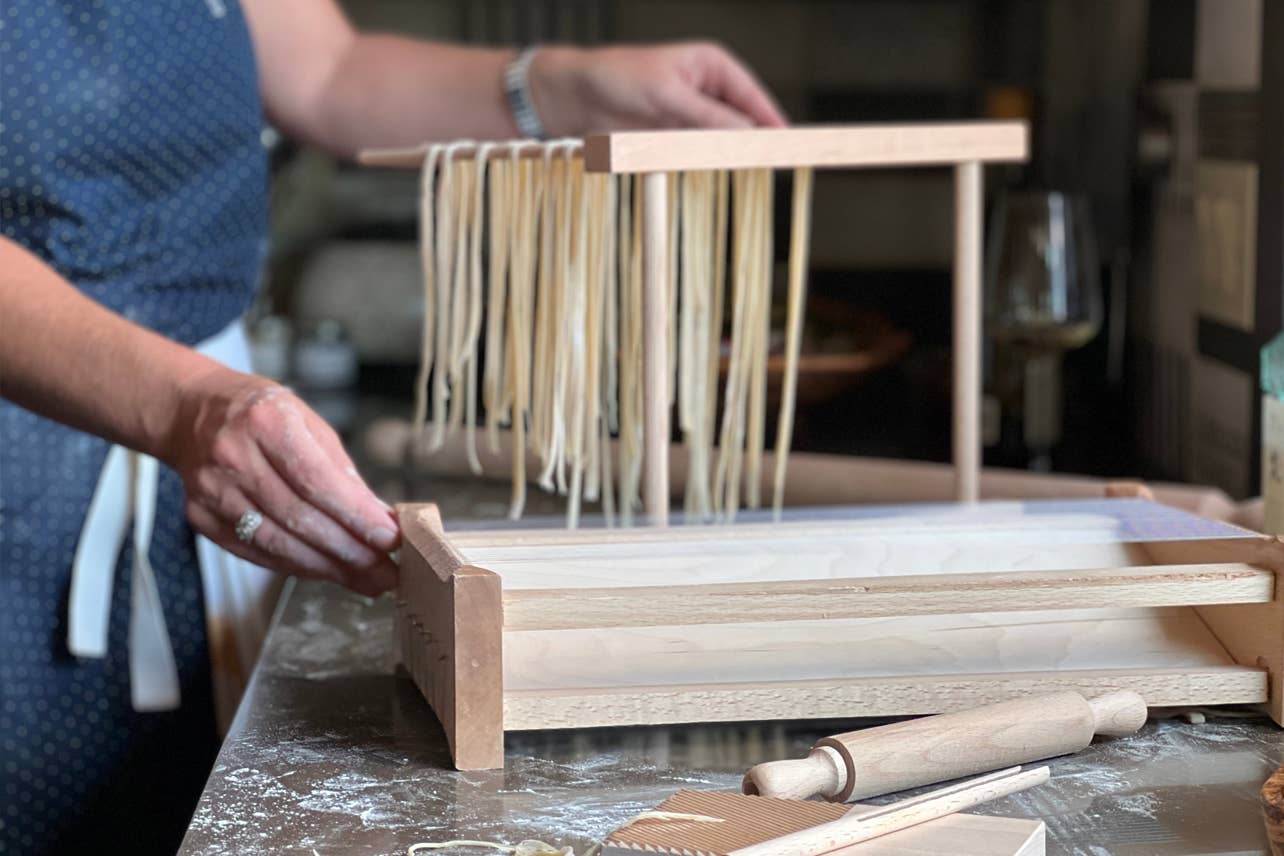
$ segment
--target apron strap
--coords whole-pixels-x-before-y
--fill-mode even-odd
[[[129,523],[133,522],[133,557],[129,630],[129,658],[132,706],[139,712],[175,710],[181,703],[179,678],[149,552],[157,499],[159,471],[157,459],[114,445],[109,450],[87,514],[73,562],[68,611],[68,648],[76,657],[103,658],[107,652],[110,612],[116,565]]]
[[[159,478],[158,461],[150,456],[135,453],[131,456],[134,463],[134,557],[132,573],[130,622],[129,627],[129,653],[132,703],[135,710],[141,712],[172,710],[178,708],[181,702],[179,678],[174,655],[164,616],[164,612],[149,555],[150,542],[155,515]]]
[[[80,534],[73,563],[68,608],[68,649],[77,657],[101,658],[106,655],[109,617],[116,561],[123,543],[130,517],[130,485],[132,470],[127,449],[113,445],[109,450]]]

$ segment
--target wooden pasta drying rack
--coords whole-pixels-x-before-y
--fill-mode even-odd
[[[589,135],[580,145],[574,141],[511,143],[490,147],[457,143],[452,145],[452,157],[544,157],[549,144],[579,153],[588,172],[641,175],[642,179],[643,367],[643,506],[652,524],[666,525],[669,513],[669,476],[667,465],[671,428],[667,331],[669,327],[668,241],[668,173],[703,170],[952,167],[955,174],[955,234],[953,284],[953,453],[957,498],[965,503],[977,500],[980,456],[982,231],[984,190],[981,171],[984,163],[1023,161],[1028,157],[1028,126],[1024,122],[980,121],[930,124],[824,126],[770,129],[634,131]],[[412,168],[423,166],[425,146],[406,149],[362,152],[360,162],[372,166]]]

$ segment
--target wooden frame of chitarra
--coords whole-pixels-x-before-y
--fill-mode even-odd
[[[1261,703],[1277,722],[1284,720],[1284,604],[1276,582],[1284,564],[1282,543],[1136,499],[1093,501],[1097,506],[1006,503],[957,508],[914,506],[868,518],[662,529],[444,531],[434,505],[400,506],[403,541],[397,620],[402,659],[441,720],[460,770],[502,767],[504,730],[720,721],[927,714],[1038,692],[1072,689],[1089,694],[1124,688],[1136,690],[1153,706]],[[1143,522],[1121,524],[1110,515],[1120,510]],[[1118,531],[1156,534],[1119,539]]]
[[[984,190],[981,171],[984,163],[1024,161],[1028,156],[1028,125],[1017,121],[976,121],[972,122],[830,126],[768,129],[633,131],[591,135],[567,148],[584,159],[587,172],[642,175],[643,363],[643,504],[650,521],[660,526],[667,523],[669,507],[668,449],[671,435],[668,348],[668,173],[697,170],[952,167],[955,174],[955,247],[953,277],[953,456],[958,500],[971,502],[978,498],[980,453],[982,236]],[[364,151],[359,162],[370,166],[421,168],[426,147]],[[543,157],[546,145],[533,141],[526,147],[514,143],[520,156]],[[479,157],[481,146],[455,145],[453,158]],[[514,145],[486,149],[489,157],[509,157]]]

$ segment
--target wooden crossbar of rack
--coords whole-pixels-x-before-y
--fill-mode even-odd
[[[671,432],[667,335],[668,325],[668,190],[666,173],[705,169],[954,167],[955,244],[953,274],[953,458],[956,474],[956,497],[963,502],[977,501],[980,455],[981,278],[983,215],[983,163],[1023,161],[1028,157],[1028,126],[1023,122],[972,122],[827,126],[769,129],[633,131],[591,135],[581,141],[523,142],[487,147],[477,144],[455,144],[451,157],[468,159],[486,151],[489,157],[542,157],[551,144],[583,158],[587,171],[642,175],[643,219],[643,505],[652,524],[668,523],[669,483],[667,452]],[[416,168],[422,165],[426,147],[363,152],[360,161],[373,166]]]
[[[1284,606],[1277,580],[1284,567],[1284,543],[1138,499],[956,505],[909,505],[777,523],[630,529],[445,531],[433,505],[407,505],[399,509],[404,536],[396,627],[403,661],[439,717],[461,770],[503,766],[503,731],[692,722],[928,714],[1032,693],[1071,689],[1090,695],[1117,689],[1137,690],[1152,706],[1261,703],[1277,722],[1284,719]]]

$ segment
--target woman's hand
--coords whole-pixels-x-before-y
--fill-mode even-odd
[[[666,45],[585,49],[545,46],[536,53],[530,71],[532,97],[544,127],[552,137],[615,129],[701,127],[724,128],[785,125],[787,121],[775,101],[750,71],[725,49],[714,43],[697,42]]]
[[[185,386],[166,444],[166,462],[181,475],[186,489],[186,514],[195,529],[232,553],[260,565],[291,574],[334,581],[363,594],[376,595],[395,586],[397,570],[387,554],[398,546],[397,524],[391,511],[363,483],[333,430],[289,390],[263,378],[216,367]],[[237,539],[236,522],[247,510],[261,513],[263,520],[249,544]]]

